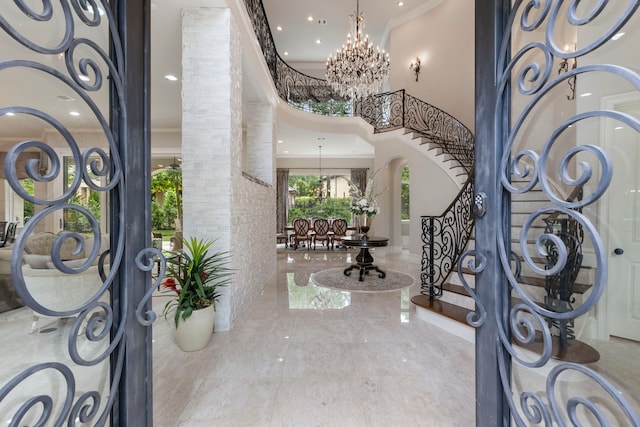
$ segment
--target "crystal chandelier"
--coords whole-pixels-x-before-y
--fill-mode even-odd
[[[362,97],[377,93],[388,78],[389,70],[389,58],[387,54],[371,44],[366,35],[363,39],[362,33],[364,26],[364,18],[359,9],[359,0],[357,0],[357,8],[354,15],[350,15],[351,21],[351,32],[348,36],[347,43],[337,50],[335,59],[330,54],[326,64],[327,69],[326,76],[333,89],[343,96],[347,96],[351,98]]]

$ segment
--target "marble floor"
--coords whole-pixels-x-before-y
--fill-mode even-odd
[[[295,252],[279,252],[277,281],[267,285],[261,297],[249,306],[230,332],[216,332],[206,350],[188,354],[178,350],[174,343],[172,329],[161,324],[154,326],[154,426],[470,426],[475,424],[474,406],[468,404],[474,400],[474,345],[416,318],[409,298],[418,292],[418,285],[399,291],[379,293],[349,293],[320,288],[309,282],[311,272],[350,264],[355,253],[299,250]],[[419,258],[401,254],[385,254],[378,249],[375,261],[385,269],[398,270],[419,278]]]
[[[340,251],[282,251],[277,254],[277,275],[272,283],[267,283],[260,297],[248,306],[229,332],[215,332],[206,350],[190,353],[181,352],[175,343],[173,326],[160,315],[153,327],[153,411],[155,427],[218,426],[364,426],[471,426],[475,424],[475,388],[474,345],[418,318],[409,298],[418,293],[418,284],[404,290],[380,293],[343,292],[317,287],[308,280],[314,271],[351,264],[356,253]],[[31,318],[29,310],[17,309],[0,315],[0,352],[4,358],[0,373],[1,385],[8,380],[7,373],[15,373],[34,363],[55,360],[68,360],[67,342],[72,321],[53,321],[43,324],[39,334],[27,334]],[[610,378],[637,410],[640,393],[638,344],[622,341],[590,342],[602,353],[602,360],[591,366]],[[418,257],[378,249],[375,253],[376,262],[384,269],[398,270],[418,279],[420,264]],[[108,371],[106,364],[84,367],[71,365],[77,381],[76,389],[98,389],[106,397],[108,384],[94,382]],[[5,425],[8,411],[36,389],[41,391],[43,378],[33,378],[11,395],[11,399],[0,399],[0,425]],[[520,374],[516,368],[513,383],[514,390],[544,391],[544,376],[529,373]],[[571,395],[576,390],[592,390],[591,382],[562,382],[557,393]],[[90,358],[104,349],[79,340],[76,346],[83,357]],[[160,314],[167,297],[155,296],[154,309]],[[50,373],[46,380],[58,385],[63,382],[59,375]],[[94,381],[90,388],[84,383]]]

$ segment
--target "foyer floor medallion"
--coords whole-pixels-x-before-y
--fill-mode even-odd
[[[407,274],[392,270],[387,270],[385,279],[379,278],[377,273],[373,272],[366,275],[364,281],[360,282],[358,279],[358,274],[353,274],[349,276],[344,275],[344,268],[333,268],[311,274],[311,279],[316,285],[341,291],[362,292],[387,292],[400,290],[412,286],[415,280],[413,277]]]

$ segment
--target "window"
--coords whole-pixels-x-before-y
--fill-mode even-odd
[[[410,219],[410,200],[409,177],[409,167],[405,166],[402,171],[401,182],[401,219],[406,220]]]

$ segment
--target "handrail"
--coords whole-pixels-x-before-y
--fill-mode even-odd
[[[474,198],[474,174],[470,173],[466,182],[456,197],[440,216],[422,216],[422,233],[423,251],[421,265],[421,294],[428,296],[431,300],[443,294],[442,286],[457,264],[459,257],[464,251],[469,240],[474,223],[474,216],[472,210],[472,202]]]

